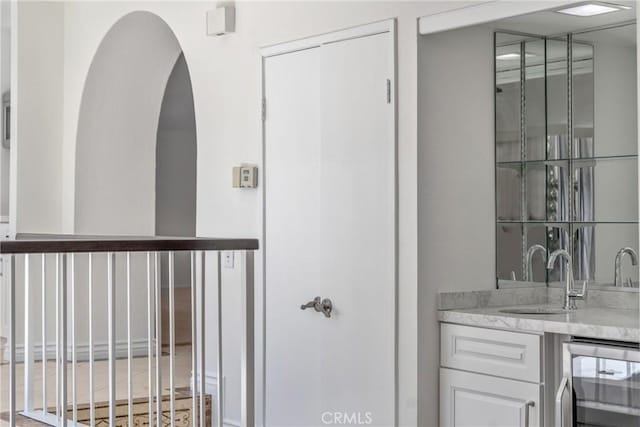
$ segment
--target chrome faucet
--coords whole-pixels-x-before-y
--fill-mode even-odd
[[[543,260],[546,264],[546,251],[545,247],[539,244],[531,246],[528,250],[526,256],[526,274],[525,281],[533,281],[533,276],[532,259],[536,252],[541,252]]]
[[[626,247],[619,250],[616,256],[615,261],[615,269],[614,286],[619,287],[623,286],[622,273],[622,262],[625,254],[628,254],[630,256],[633,267],[634,266],[638,265],[638,256],[635,250],[629,247]]]
[[[568,310],[573,310],[577,309],[576,302],[577,299],[585,299],[586,295],[586,281],[583,282],[582,291],[580,292],[574,289],[573,266],[572,256],[564,249],[559,249],[550,254],[546,269],[553,269],[556,259],[561,256],[565,258],[567,262],[566,280],[565,287],[565,295],[563,309]]]

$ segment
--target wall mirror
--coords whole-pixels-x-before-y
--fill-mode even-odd
[[[572,254],[575,280],[587,281],[590,287],[638,291],[638,268],[636,260],[638,251],[638,163],[636,45],[636,23],[627,21],[542,36],[517,33],[509,30],[495,32],[496,271],[498,287],[521,286],[560,286],[565,277],[567,267],[557,263],[551,271],[546,268],[547,255],[562,247]]]

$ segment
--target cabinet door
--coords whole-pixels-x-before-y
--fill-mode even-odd
[[[542,389],[540,385],[444,368],[440,368],[440,426],[445,427],[540,427],[542,418],[541,397]]]

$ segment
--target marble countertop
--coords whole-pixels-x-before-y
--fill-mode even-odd
[[[565,334],[593,338],[634,342],[640,342],[640,312],[636,309],[624,309],[605,307],[583,307],[568,313],[548,315],[537,315],[512,314],[500,312],[505,308],[540,307],[560,308],[558,304],[515,304],[510,306],[471,308],[454,308],[438,311],[439,321],[482,327],[505,329],[525,332]]]

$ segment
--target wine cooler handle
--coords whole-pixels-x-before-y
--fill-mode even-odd
[[[531,400],[525,402],[525,427],[530,427],[530,410],[535,407],[535,402]]]
[[[555,426],[558,427],[564,427],[564,394],[568,387],[569,382],[566,376],[561,379],[560,385],[557,391],[555,401],[555,415],[556,419]]]

